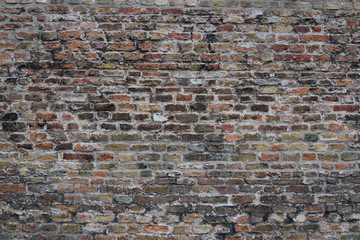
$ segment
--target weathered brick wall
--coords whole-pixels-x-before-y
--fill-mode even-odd
[[[360,239],[359,119],[359,45],[360,1],[337,1],[139,0],[50,0],[0,0],[0,168],[1,239],[163,240],[220,239],[232,240],[253,239]]]

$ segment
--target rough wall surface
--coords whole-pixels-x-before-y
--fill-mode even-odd
[[[360,234],[359,111],[359,31],[360,1],[305,1],[141,0],[82,0],[51,0],[0,0],[0,167],[1,239],[163,240],[220,239],[232,240],[253,239],[360,239]]]

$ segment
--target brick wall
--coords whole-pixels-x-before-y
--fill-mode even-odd
[[[360,1],[339,1],[137,0],[0,0],[0,202],[1,206],[0,223],[1,239],[156,240],[342,239],[360,239],[359,106],[359,45]]]

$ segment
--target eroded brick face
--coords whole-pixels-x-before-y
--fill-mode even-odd
[[[120,0],[0,0],[0,205],[0,239],[165,240],[236,240],[287,239],[292,240],[339,239],[343,240],[360,239],[360,174],[359,170],[360,148],[359,140],[360,102],[359,42],[360,3],[356,1],[318,1]]]

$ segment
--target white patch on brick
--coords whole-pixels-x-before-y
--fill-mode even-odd
[[[168,121],[167,117],[163,116],[162,114],[156,113],[154,114],[153,115],[153,121],[158,122],[164,122]]]

